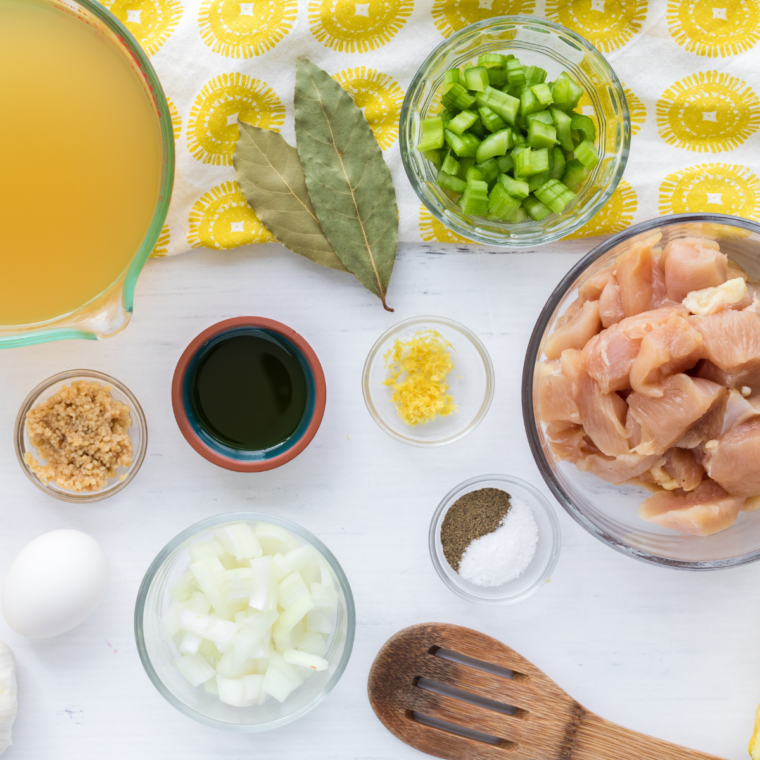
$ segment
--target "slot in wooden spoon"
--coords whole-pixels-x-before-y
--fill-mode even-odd
[[[714,756],[694,751],[617,726],[585,709],[530,662],[499,641],[476,631],[449,624],[430,623],[412,626],[397,633],[382,647],[371,668],[368,685],[370,704],[380,720],[399,739],[422,752],[448,760],[723,760]]]

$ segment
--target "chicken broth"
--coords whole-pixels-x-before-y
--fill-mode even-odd
[[[158,121],[150,99],[127,57],[93,28],[47,0],[0,0],[0,101],[4,115],[0,122],[0,226],[4,238],[0,247],[0,325],[34,324],[75,312],[119,279],[140,247],[149,228],[157,204],[162,158]]]

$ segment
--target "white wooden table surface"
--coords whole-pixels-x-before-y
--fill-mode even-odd
[[[541,668],[588,708],[631,728],[734,760],[744,759],[755,707],[760,699],[760,565],[704,575],[650,567],[619,555],[584,532],[555,503],[563,531],[562,555],[550,583],[525,602],[500,609],[472,605],[451,594],[435,574],[426,549],[430,516],[443,495],[463,479],[489,472],[516,473],[548,493],[533,462],[524,433],[519,399],[523,356],[536,316],[559,278],[595,241],[579,241],[554,252],[501,255],[406,246],[399,255],[388,300],[397,310],[391,314],[347,276],[319,268],[273,245],[223,253],[199,252],[149,264],[139,280],[133,321],[124,333],[104,342],[68,341],[0,352],[0,576],[23,545],[47,530],[71,526],[89,532],[103,545],[112,566],[107,598],[86,624],[46,642],[26,640],[0,620],[0,633],[17,655],[20,705],[9,760],[129,760],[276,757],[286,760],[411,760],[422,756],[390,735],[375,718],[366,699],[367,672],[378,649],[393,632],[416,622],[441,621],[467,625],[503,640]],[[353,588],[358,620],[353,656],[341,681],[325,703],[288,729],[257,735],[234,735],[202,726],[178,713],[154,690],[139,661],[133,635],[133,605],[142,576],[159,549],[180,530],[207,516],[242,509],[272,512],[298,522],[319,536],[341,561]],[[209,324],[235,315],[260,315],[280,320],[303,334],[319,355],[327,378],[328,398],[325,419],[313,443],[293,463],[263,474],[238,474],[219,469],[198,456],[181,437],[170,408],[170,385],[175,363],[188,341]],[[99,369],[122,380],[136,393],[148,417],[149,452],[139,475],[121,494],[92,506],[70,506],[34,489],[16,463],[12,441],[13,424],[22,399],[35,384],[58,371],[79,367]],[[377,427],[365,409],[359,386],[363,362],[373,341],[395,321],[419,314],[444,315],[464,323],[479,335],[492,355],[497,379],[494,403],[483,424],[464,440],[442,449],[422,450],[395,442]]]

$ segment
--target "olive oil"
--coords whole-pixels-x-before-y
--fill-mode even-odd
[[[197,357],[195,366],[189,375],[189,393],[191,409],[199,425],[215,440],[236,450],[251,451],[264,451],[283,443],[295,433],[304,418],[309,397],[307,376],[299,356],[291,344],[266,330],[251,329],[243,332],[237,331],[214,341]]]

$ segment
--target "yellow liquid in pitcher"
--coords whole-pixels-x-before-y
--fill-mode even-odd
[[[46,321],[77,310],[117,281],[137,252],[149,228],[158,199],[162,157],[158,117],[139,78],[121,51],[89,25],[43,0],[0,0],[0,325],[19,325]]]

